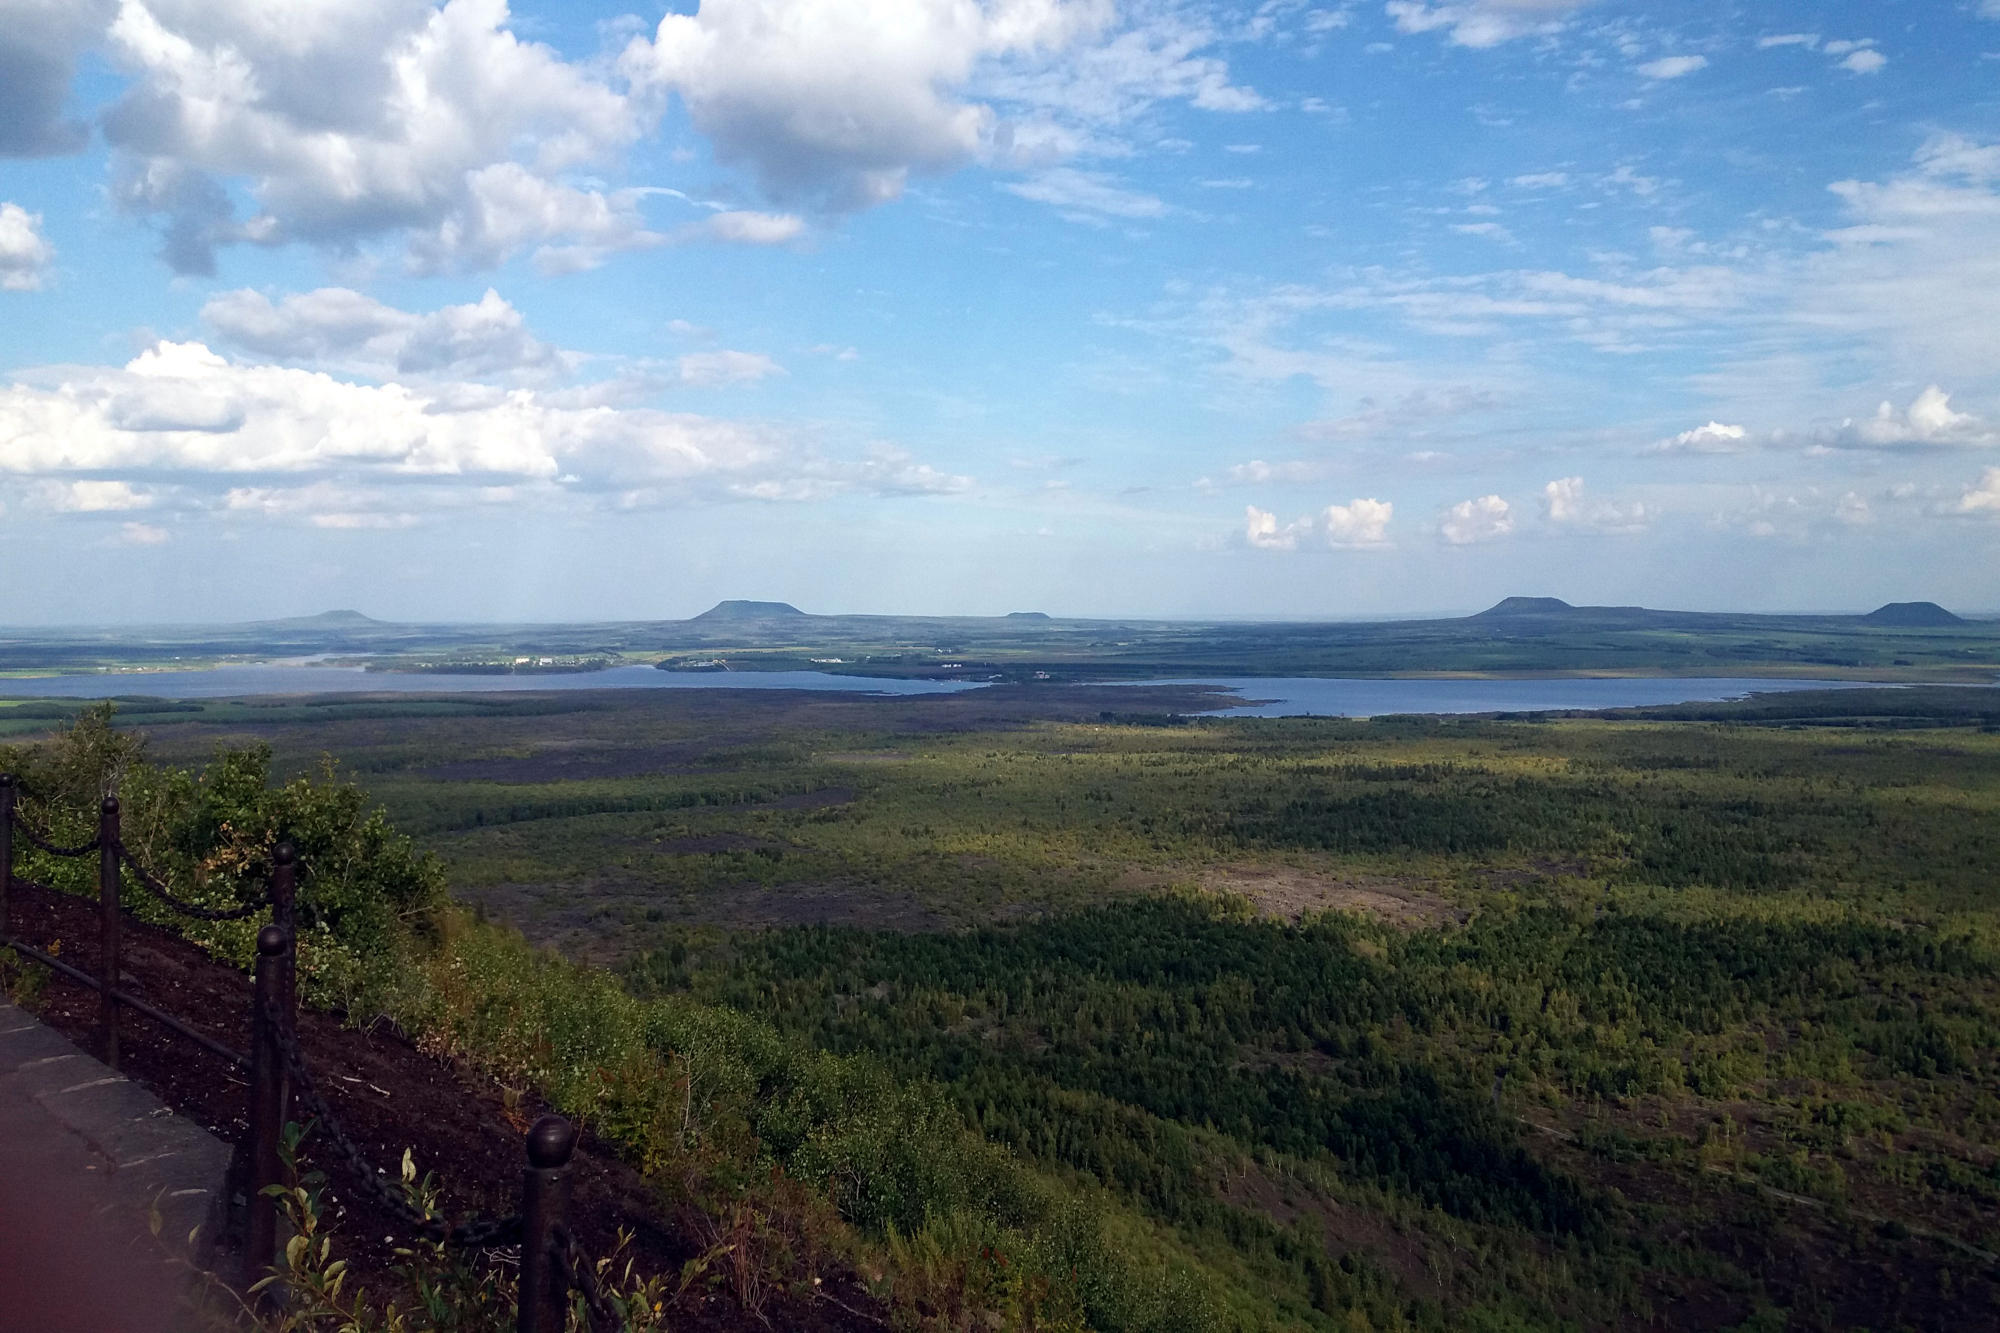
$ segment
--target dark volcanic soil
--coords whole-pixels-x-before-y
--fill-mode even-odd
[[[545,1109],[530,1097],[510,1100],[496,1082],[422,1052],[386,1025],[358,1031],[329,1014],[301,1011],[298,1034],[318,1086],[344,1127],[380,1171],[395,1173],[407,1147],[420,1171],[436,1172],[450,1214],[502,1215],[517,1210],[525,1128]],[[682,1264],[703,1249],[646,1179],[621,1161],[610,1146],[586,1131],[575,1154],[573,1226],[588,1253],[608,1253],[621,1229],[631,1231],[637,1270],[678,1276]],[[127,989],[203,1033],[242,1052],[249,1044],[250,985],[245,977],[180,938],[127,917],[120,962]],[[121,1014],[121,1070],[179,1112],[241,1148],[246,1130],[247,1081],[237,1067],[134,1012]],[[342,1160],[316,1135],[306,1141],[306,1155],[329,1176],[336,1252],[350,1261],[354,1284],[385,1295],[394,1289],[392,1245],[409,1243],[408,1230],[355,1183]],[[879,1327],[879,1319],[847,1312],[823,1301],[776,1296],[759,1317],[696,1284],[673,1321],[675,1328],[843,1330]],[[97,964],[95,902],[17,883],[11,915],[20,938],[94,972]],[[44,1021],[101,1059],[96,991],[53,974],[34,1007]],[[849,1273],[828,1271],[824,1277],[834,1299],[867,1312],[879,1308]]]

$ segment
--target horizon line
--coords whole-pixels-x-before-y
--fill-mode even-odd
[[[946,620],[1005,620],[1011,617],[1046,619],[1052,622],[1175,624],[1293,625],[1376,624],[1473,618],[1509,601],[1563,599],[1508,597],[1490,606],[1469,610],[1348,614],[1252,615],[1075,615],[1026,611],[1000,613],[812,612],[793,607],[790,615],[738,618],[742,621],[803,619]],[[517,619],[383,619],[347,608],[335,608],[324,612],[237,620],[66,621],[10,624],[0,623],[0,635],[18,631],[135,631],[151,629],[237,629],[268,625],[299,625],[336,616],[355,615],[376,626],[421,628],[460,627],[527,628],[693,624],[709,612],[678,617],[667,616],[565,620]],[[1891,605],[1933,605],[1949,611],[1939,603],[1913,598],[1906,602],[1888,602],[1864,609],[1708,610],[1648,606],[1632,603],[1563,603],[1567,609],[1579,611],[1651,611],[1659,614],[1780,618],[1860,618]],[[1973,621],[2000,619],[2000,609],[1950,611],[1954,616]],[[759,599],[725,599],[710,606],[709,611],[728,604]],[[715,623],[733,623],[727,617]]]

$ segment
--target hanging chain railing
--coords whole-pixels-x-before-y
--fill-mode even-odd
[[[0,774],[0,949],[10,949],[99,991],[98,1029],[105,1062],[115,1072],[119,1059],[119,1009],[128,1007],[250,1073],[250,1182],[246,1236],[246,1271],[253,1273],[277,1265],[279,1233],[275,1185],[284,1184],[281,1138],[295,1096],[348,1172],[377,1203],[425,1237],[462,1248],[522,1247],[518,1333],[562,1333],[570,1291],[582,1293],[594,1333],[615,1333],[625,1322],[599,1287],[595,1270],[568,1231],[569,1170],[576,1129],[561,1116],[544,1116],[527,1132],[522,1213],[496,1219],[473,1219],[454,1226],[414,1205],[405,1190],[374,1168],[344,1129],[311,1077],[297,1031],[295,906],[297,854],[288,842],[275,846],[268,881],[260,896],[231,908],[213,908],[182,899],[135,857],[119,836],[120,802],[112,795],[100,802],[98,835],[87,843],[65,848],[23,823],[16,805],[21,789],[13,775]],[[272,920],[258,933],[250,1053],[246,1056],[118,987],[124,871],[168,910],[207,922],[243,920],[269,909]],[[57,859],[99,855],[99,955],[96,975],[12,935],[12,890],[17,883],[47,889],[13,874],[15,833],[31,846]]]
[[[255,899],[230,909],[218,909],[189,902],[174,895],[161,879],[142,865],[120,840],[116,845],[117,853],[138,883],[170,910],[187,917],[209,922],[223,922],[246,919],[275,904],[275,900],[269,891]]]
[[[24,838],[34,847],[50,855],[61,858],[71,858],[85,855],[98,850],[100,845],[99,841],[94,838],[90,842],[71,847],[61,847],[39,836],[23,822],[16,826]]]

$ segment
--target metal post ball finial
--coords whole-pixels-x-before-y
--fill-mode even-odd
[[[108,795],[103,798],[101,807],[103,812],[107,814],[117,814],[120,809],[120,802],[118,797],[114,795]]]
[[[296,850],[291,842],[285,841],[277,844],[273,852],[274,860],[278,865],[285,865],[292,864],[296,858]]]
[[[0,774],[0,787],[11,787],[15,785],[16,779],[12,774]]]
[[[287,933],[282,927],[273,924],[264,926],[260,931],[256,940],[257,951],[261,954],[269,956],[283,953],[288,942]]]
[[[564,1117],[557,1115],[545,1115],[536,1121],[527,1134],[526,1151],[531,1167],[541,1170],[560,1168],[568,1164],[575,1146],[576,1132],[574,1125]]]

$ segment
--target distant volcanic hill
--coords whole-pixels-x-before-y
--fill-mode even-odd
[[[804,618],[808,615],[788,603],[744,600],[725,600],[692,619],[703,622],[760,620]]]
[[[313,615],[282,618],[265,621],[247,622],[248,626],[292,632],[325,632],[387,630],[396,628],[393,622],[383,621],[351,609],[337,609]]]
[[[1887,604],[1860,618],[1867,623],[1893,627],[1941,627],[1962,625],[1969,623],[1933,602],[1919,601]]]
[[[1471,618],[1477,619],[1535,615],[1548,615],[1575,612],[1577,608],[1559,598],[1511,596]]]
[[[387,623],[352,609],[339,609],[324,612],[314,616],[297,618],[293,623],[329,626],[367,626],[382,625]]]
[[[1862,616],[1816,616],[1662,611],[1633,606],[1575,606],[1557,598],[1512,596],[1468,618],[1474,621],[1542,621],[1539,631],[1524,625],[1521,632],[1556,632],[1550,621],[1560,618],[1569,629],[1584,625],[1701,629],[1732,623],[1767,622],[1773,624],[1842,622],[1894,629],[1955,627],[1970,623],[1932,602],[1893,602]]]

